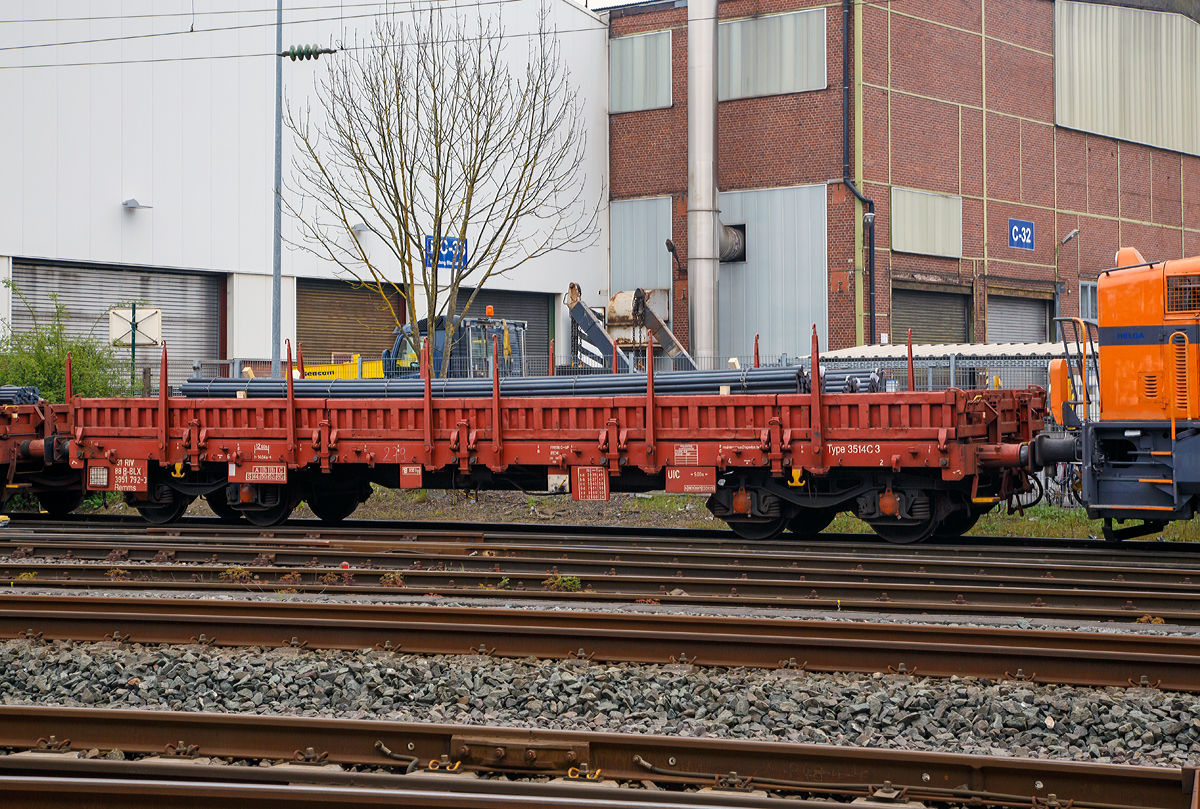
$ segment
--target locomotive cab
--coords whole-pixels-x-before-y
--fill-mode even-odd
[[[1190,519],[1195,513],[1200,492],[1200,408],[1196,389],[1200,360],[1197,343],[1200,329],[1200,257],[1164,262],[1149,262],[1134,248],[1124,248],[1117,253],[1115,269],[1102,273],[1097,281],[1098,329],[1097,400],[1081,412],[1083,494],[1091,518],[1105,520],[1104,533],[1110,540],[1156,533],[1170,520]],[[1113,521],[1141,521],[1140,525],[1114,529]]]

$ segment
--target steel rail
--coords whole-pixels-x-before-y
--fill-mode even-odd
[[[318,549],[282,553],[267,546],[227,551],[206,544],[146,546],[42,543],[34,546],[22,545],[21,559],[0,560],[5,570],[50,569],[58,573],[76,571],[75,578],[105,579],[109,570],[126,565],[163,573],[184,568],[212,576],[233,565],[285,572],[316,567],[323,573],[345,564],[370,576],[372,570],[413,571],[418,578],[442,571],[481,574],[500,573],[508,577],[533,577],[552,572],[547,566],[561,569],[562,575],[593,577],[624,574],[655,577],[665,582],[672,578],[726,580],[730,585],[746,579],[810,583],[826,583],[866,578],[878,584],[922,583],[935,576],[944,587],[980,585],[1027,586],[1053,585],[1092,589],[1147,587],[1165,593],[1200,594],[1200,566],[1181,570],[1125,566],[1100,575],[1087,566],[999,566],[976,562],[926,562],[917,569],[911,561],[866,559],[794,561],[789,565],[766,565],[762,559],[718,558],[680,559],[677,554],[650,552],[614,559],[612,554],[563,553],[563,548],[548,547],[533,553],[502,555],[504,548],[452,555],[435,552],[376,553]]]
[[[751,809],[778,809],[779,799],[734,793],[683,793],[635,790],[616,790],[585,784],[558,785],[512,784],[495,781],[472,782],[436,776],[406,776],[377,786],[378,777],[356,775],[350,784],[252,783],[198,781],[195,767],[177,766],[172,780],[118,778],[108,774],[117,767],[96,767],[102,778],[69,778],[46,776],[0,776],[0,787],[8,807],[44,809],[49,801],[109,809],[143,809],[147,804],[198,809],[227,809],[230,805],[260,809],[321,809],[332,806],[398,806],[437,809],[616,809],[689,809],[693,807],[747,807]],[[831,799],[805,801],[805,809],[846,809],[847,802]]]
[[[810,552],[788,554],[658,550],[652,547],[619,550],[559,544],[522,545],[500,542],[453,542],[409,541],[389,543],[313,543],[307,546],[275,545],[268,538],[254,544],[232,544],[220,537],[203,537],[189,543],[176,539],[153,543],[83,536],[59,539],[25,535],[10,537],[9,563],[31,564],[38,560],[51,565],[67,557],[80,566],[89,562],[105,564],[153,564],[169,555],[172,565],[250,565],[284,567],[307,566],[339,567],[344,560],[354,568],[420,564],[430,570],[449,564],[470,565],[475,571],[500,566],[506,575],[540,573],[546,564],[569,563],[569,575],[594,575],[617,571],[649,570],[670,576],[703,574],[733,578],[770,574],[776,578],[804,581],[859,574],[884,582],[928,579],[931,575],[964,583],[978,583],[983,575],[990,583],[1019,584],[1051,579],[1076,586],[1103,587],[1153,584],[1161,589],[1200,592],[1200,560],[1179,566],[1111,561],[1107,567],[1092,563],[961,559],[950,555],[912,560],[901,555]]]
[[[296,592],[363,594],[400,594],[442,597],[510,599],[514,597],[571,601],[643,601],[687,605],[745,605],[912,614],[933,612],[958,615],[1031,616],[1130,622],[1147,614],[1173,624],[1200,625],[1200,588],[1154,590],[1120,585],[1082,589],[1070,582],[1039,579],[1019,587],[987,582],[939,584],[936,579],[910,582],[860,580],[798,581],[767,579],[692,578],[618,574],[583,577],[566,585],[560,576],[570,576],[570,568],[562,567],[556,580],[553,568],[531,576],[508,576],[504,572],[401,570],[403,582],[389,585],[381,578],[390,571],[261,567],[231,572],[225,567],[161,566],[162,578],[136,579],[133,572],[156,570],[156,566],[121,568],[119,562],[91,568],[92,578],[76,578],[86,566],[50,563],[6,563],[0,570],[10,588],[50,588],[68,590],[134,590],[179,589],[206,591]],[[296,582],[281,578],[289,573],[301,577]],[[119,577],[100,579],[112,569]]]
[[[312,519],[293,519],[280,526],[264,529],[242,524],[224,524],[213,518],[189,517],[167,526],[150,526],[138,516],[97,514],[71,515],[67,520],[53,520],[41,514],[13,513],[10,530],[20,527],[47,530],[137,530],[149,535],[178,535],[219,532],[224,535],[260,536],[266,533],[282,538],[327,537],[364,540],[393,539],[406,534],[477,535],[544,540],[548,537],[663,544],[679,546],[717,545],[738,550],[788,551],[797,547],[820,548],[850,544],[872,550],[889,549],[909,555],[950,550],[965,554],[981,548],[995,552],[998,548],[1027,557],[1032,553],[1085,553],[1105,556],[1127,554],[1192,557],[1200,553],[1200,543],[1130,540],[1114,543],[1100,539],[964,536],[949,542],[928,542],[915,546],[895,546],[870,533],[828,533],[766,541],[744,541],[726,529],[688,529],[682,538],[677,528],[568,525],[553,523],[487,523],[392,520],[349,520],[334,526]]]
[[[667,783],[697,783],[696,774],[728,774],[800,785],[795,791],[818,793],[891,783],[909,787],[910,799],[960,797],[953,802],[987,803],[989,794],[997,803],[1014,796],[1038,797],[1043,807],[1051,794],[1080,806],[1187,807],[1196,775],[1190,770],[784,743],[558,731],[290,717],[38,707],[0,706],[0,747],[27,749],[48,738],[70,739],[73,749],[121,750],[126,756],[161,754],[168,745],[197,745],[202,756],[226,759],[293,760],[296,751],[311,748],[327,761],[345,766],[386,766],[395,762],[383,751],[399,751],[439,770],[561,776],[573,767],[614,779],[639,781],[653,773]],[[0,773],[40,766],[0,756]],[[26,781],[25,794],[54,786],[43,779]],[[645,801],[661,800],[665,795],[642,792]],[[730,798],[730,805],[747,805],[739,795]],[[4,777],[4,783],[20,789],[16,780]]]
[[[571,659],[648,664],[687,663],[706,666],[779,668],[868,673],[898,671],[933,677],[965,676],[1098,686],[1127,686],[1143,683],[1169,690],[1200,691],[1200,638],[832,621],[826,622],[716,617],[519,610],[244,602],[0,596],[0,637],[97,642],[114,639],[141,644],[211,643],[223,646],[275,647],[294,644],[312,649],[389,649],[409,654],[487,654],[499,657]]]
[[[1049,553],[1004,546],[970,550],[941,546],[903,546],[813,543],[796,543],[781,550],[778,545],[633,537],[590,539],[572,534],[567,526],[556,539],[537,534],[443,531],[398,534],[382,532],[372,538],[338,529],[297,533],[275,529],[248,532],[235,526],[215,526],[216,530],[149,529],[74,531],[11,529],[0,533],[0,545],[43,556],[73,547],[109,550],[117,547],[136,556],[173,548],[181,560],[200,561],[196,549],[205,548],[240,559],[246,554],[271,553],[285,560],[323,551],[367,558],[382,554],[418,556],[422,554],[543,558],[551,554],[566,554],[580,561],[661,561],[669,557],[673,564],[733,563],[747,567],[799,567],[840,569],[842,565],[871,563],[877,570],[901,570],[914,564],[961,572],[982,570],[987,575],[1023,576],[1038,570],[1045,576],[1071,579],[1109,574],[1117,581],[1127,575],[1132,579],[1169,579],[1176,572],[1181,583],[1188,584],[1200,567],[1200,559],[1190,555],[1142,554],[1118,549],[1065,551]],[[1169,544],[1187,547],[1187,543],[1156,543],[1156,548]]]

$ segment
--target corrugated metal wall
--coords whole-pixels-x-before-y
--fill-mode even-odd
[[[42,324],[51,323],[54,313],[53,293],[66,308],[68,334],[89,335],[103,342],[109,339],[108,310],[118,303],[137,301],[149,307],[162,309],[162,329],[171,363],[171,383],[176,383],[185,378],[191,361],[218,358],[220,349],[220,310],[224,276],[217,274],[185,273],[99,266],[59,265],[13,259],[13,281],[21,296],[14,293],[12,307],[12,328],[17,332],[33,329],[35,317]],[[160,361],[160,348],[138,348],[138,368],[149,367],[156,371]],[[129,349],[119,349],[125,357]]]
[[[672,106],[672,47],[671,30],[614,38],[609,41],[610,77],[609,112],[615,113]]]
[[[610,293],[640,288],[672,290],[672,258],[665,248],[665,240],[672,238],[671,197],[662,197],[615,201],[611,203],[610,216],[611,250],[611,270]]]
[[[818,8],[804,11],[771,15],[720,23],[718,37],[718,98],[723,100],[824,89],[827,85],[826,72],[826,8]]]
[[[719,351],[722,356],[749,356],[753,353],[755,332],[760,334],[760,353],[767,355],[807,356],[811,347],[811,327],[816,323],[823,347],[827,345],[828,276],[827,272],[826,185],[820,185],[721,193],[719,201],[722,223],[729,225],[745,224],[747,240],[747,261],[721,264],[718,293],[719,319]]]
[[[546,358],[549,352],[550,328],[550,306],[555,296],[543,293],[497,290],[485,288],[478,293],[468,313],[469,317],[485,317],[487,305],[493,305],[495,319],[524,320],[528,325],[526,346],[529,358]],[[461,313],[472,291],[463,287],[459,292],[457,311]],[[539,373],[545,373],[544,367]]]
[[[936,194],[908,189],[892,187],[890,201],[891,249],[900,252],[949,257],[962,257],[962,197]]]
[[[893,343],[906,343],[910,328],[914,344],[954,344],[968,342],[968,296],[961,294],[894,288],[891,294],[891,309],[892,333],[890,338]]]
[[[1056,124],[1067,127],[1191,154],[1200,153],[1200,25],[1182,15],[1140,10],[1091,2],[1060,2],[1055,3],[1055,62]]]
[[[358,353],[367,359],[378,359],[383,349],[391,349],[394,343],[395,316],[385,307],[382,297],[373,290],[358,288],[343,280],[297,278],[296,285],[297,341],[303,345],[306,362],[329,362],[333,353]],[[394,292],[389,297],[401,322],[406,320],[405,300]]]
[[[1049,309],[1050,301],[1043,299],[989,294],[987,301],[987,342],[992,343],[1044,343],[1048,338]]]

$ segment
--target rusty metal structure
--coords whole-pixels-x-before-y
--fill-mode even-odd
[[[172,397],[164,384],[155,398],[85,399],[70,394],[64,406],[13,406],[3,446],[9,483],[30,489],[50,512],[67,512],[83,492],[120,492],[150,523],[172,523],[201,495],[218,515],[264,526],[281,523],[302,500],[323,520],[339,522],[369,496],[372,484],[395,488],[487,488],[570,492],[575,500],[607,500],[611,491],[658,491],[709,494],[708,508],[745,539],[774,538],[790,527],[797,535],[818,532],[841,510],[851,510],[891,542],[909,543],[934,535],[956,536],[969,529],[983,512],[1031,487],[1028,471],[1036,466],[1029,443],[1041,430],[1045,398],[1042,389],[828,394],[813,384],[811,392],[782,395],[656,395],[653,363],[646,368],[644,394],[633,396],[586,395],[527,398],[501,396],[499,362],[494,362],[491,397],[449,398],[433,396],[428,345],[422,353],[424,396],[418,399],[306,399],[295,397],[289,346],[286,396],[278,399],[184,399]],[[815,329],[812,359],[820,364]]]
[[[1113,765],[787,743],[351,720],[119,710],[0,706],[0,746],[19,751],[0,758],[0,784],[7,806],[45,806],[48,802],[117,807],[163,804],[194,806],[263,806],[394,805],[474,808],[524,805],[604,807],[775,806],[781,797],[806,798],[804,806],[835,808],[853,802],[868,806],[972,806],[1184,809],[1196,806],[1197,776],[1193,769]],[[121,751],[122,761],[82,755],[86,750]],[[612,789],[619,782],[655,785],[650,791]],[[228,766],[234,760],[263,766]]]

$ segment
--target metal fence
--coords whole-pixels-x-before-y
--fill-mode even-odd
[[[1047,355],[1038,357],[972,356],[968,358],[951,355],[943,358],[914,360],[914,389],[921,391],[934,391],[955,388],[971,390],[1000,388],[1011,389],[1022,389],[1032,385],[1046,387],[1048,383],[1048,362],[1055,356]],[[821,359],[826,370],[847,370],[878,371],[884,390],[905,390],[909,388],[907,360]]]

